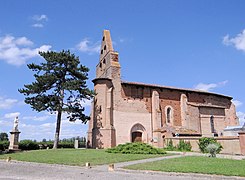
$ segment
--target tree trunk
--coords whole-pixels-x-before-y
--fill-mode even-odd
[[[57,149],[58,147],[59,139],[60,129],[61,123],[62,113],[63,101],[64,95],[64,91],[62,88],[60,91],[60,101],[59,99],[60,106],[58,110],[57,119],[56,126],[55,137],[54,142],[53,149]]]
[[[57,149],[59,140],[60,129],[61,123],[62,111],[59,110],[57,116],[56,129],[55,133],[55,137],[54,142],[53,149]]]

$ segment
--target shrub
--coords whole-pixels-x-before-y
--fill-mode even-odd
[[[184,140],[180,140],[178,145],[177,146],[177,150],[182,151],[191,151],[192,146],[191,146],[190,142],[185,142]]]
[[[167,140],[167,145],[165,149],[170,151],[177,150],[177,149],[173,144],[173,142],[171,138],[168,142]]]
[[[44,149],[47,149],[47,147],[51,149],[52,147],[53,149],[53,146],[54,142],[52,141],[47,141],[42,143]]]
[[[59,142],[58,147],[59,148],[74,148],[74,142]]]
[[[185,142],[184,140],[180,140],[177,146],[175,146],[174,147],[173,142],[171,138],[167,143],[167,146],[163,149],[171,151],[191,151],[192,146],[191,146],[190,142]]]
[[[74,142],[62,141],[60,143],[59,141],[58,148],[74,148]],[[53,149],[53,146],[54,142],[52,141],[47,141],[45,142],[41,142],[39,143],[39,147],[43,149],[47,149],[47,147],[51,149],[52,147]]]
[[[218,143],[216,139],[207,137],[204,137],[199,139],[199,143],[198,143],[200,151],[203,153],[208,153],[207,149],[206,149],[209,144],[217,144],[218,147],[217,152],[218,153],[223,149],[222,145],[219,143]]]
[[[219,145],[216,143],[212,143],[208,144],[208,146],[206,148],[206,150],[210,153],[210,157],[216,157],[217,152],[219,148]]]
[[[8,149],[9,145],[9,141],[0,141],[0,150],[3,151],[6,149]]]
[[[39,146],[37,142],[30,140],[21,140],[19,143],[19,149],[24,150],[34,150],[39,149]]]
[[[166,154],[166,152],[162,149],[155,148],[148,144],[136,142],[137,143],[131,143],[121,144],[113,148],[107,149],[106,152],[111,153],[115,153],[132,154]]]

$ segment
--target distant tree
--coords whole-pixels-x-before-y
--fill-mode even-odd
[[[8,134],[4,132],[1,132],[0,135],[0,141],[8,141],[9,139],[8,138]]]
[[[64,51],[58,52],[51,51],[45,52],[38,52],[43,57],[45,61],[39,65],[32,63],[27,65],[29,69],[35,72],[34,76],[36,81],[31,84],[25,85],[23,89],[19,89],[19,92],[26,96],[25,103],[30,104],[33,109],[39,112],[42,111],[48,111],[52,113],[57,113],[56,127],[55,134],[54,144],[53,148],[56,149],[58,146],[62,113],[63,112],[67,112],[68,116],[67,118],[71,121],[81,120],[84,124],[90,118],[84,114],[84,108],[81,103],[86,99],[90,100],[94,93],[87,88],[86,82],[88,74],[89,69],[86,67],[80,64],[79,58],[72,54],[68,51]]]

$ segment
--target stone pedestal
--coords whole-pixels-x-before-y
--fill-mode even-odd
[[[74,148],[77,149],[79,148],[79,141],[77,140],[75,140],[74,144]]]
[[[11,134],[10,141],[9,150],[18,151],[19,151],[19,144],[18,146],[19,138],[19,134],[22,132],[17,131],[13,131],[9,133]]]
[[[244,155],[245,155],[245,131],[242,131],[238,133],[239,135],[240,146],[241,150],[241,154]]]

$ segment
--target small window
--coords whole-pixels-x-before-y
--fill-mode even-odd
[[[102,63],[100,63],[100,68],[102,68]]]
[[[104,45],[104,50],[106,50],[106,45]]]
[[[101,54],[103,54],[103,50],[101,50]]]
[[[104,41],[105,40],[105,36],[103,36],[102,40]]]
[[[103,61],[104,65],[105,63],[105,58]]]

